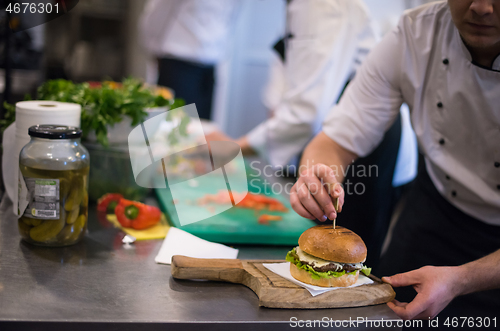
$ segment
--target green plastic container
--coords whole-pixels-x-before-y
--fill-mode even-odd
[[[132,169],[127,144],[114,145],[109,147],[104,147],[98,144],[88,143],[84,143],[90,155],[89,198],[91,201],[95,201],[103,195],[107,193],[119,193],[128,199],[141,201],[147,196],[151,189],[138,186],[135,182]]]
[[[272,192],[270,185],[266,185],[263,179],[257,180],[253,177],[252,183],[249,187],[249,191],[254,193],[263,192],[268,196],[278,199],[288,208],[288,212],[255,211],[255,210],[234,207],[214,216],[196,223],[181,226],[174,207],[191,208],[195,214],[197,208],[204,208],[196,206],[192,200],[192,190],[187,189],[179,195],[175,207],[169,189],[155,189],[162,210],[167,214],[172,225],[206,240],[228,244],[255,244],[278,245],[297,246],[300,235],[307,229],[315,225],[313,221],[304,218],[295,213],[291,207],[288,198]],[[267,225],[258,223],[258,218],[261,214],[280,215],[283,219],[279,221],[272,221]],[[197,192],[204,189],[197,187]]]

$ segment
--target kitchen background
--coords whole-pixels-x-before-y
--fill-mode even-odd
[[[80,0],[77,6],[67,14],[42,25],[14,34],[14,46],[11,52],[13,56],[12,89],[9,102],[21,101],[26,93],[34,94],[37,86],[46,79],[63,78],[78,81],[111,79],[120,81],[124,77],[132,76],[141,78],[150,83],[155,83],[156,79],[154,63],[142,48],[137,26],[140,14],[146,1],[140,0]],[[267,112],[261,101],[261,94],[267,78],[272,52],[272,45],[283,35],[285,23],[285,0],[237,0],[243,3],[240,11],[226,58],[218,67],[213,119],[221,129],[233,137],[240,137],[267,117]],[[427,2],[426,0],[364,0],[372,14],[376,29],[381,36],[397,23],[398,17],[404,10]],[[4,91],[4,38],[0,38],[0,92]],[[0,31],[3,37],[5,32],[5,17],[1,17]]]

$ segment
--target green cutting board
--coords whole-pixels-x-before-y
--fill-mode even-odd
[[[249,244],[290,245],[297,245],[299,236],[307,229],[315,225],[313,221],[304,218],[295,213],[291,207],[289,201],[281,195],[272,192],[271,185],[267,184],[263,179],[254,177],[248,191],[254,193],[263,192],[268,196],[278,199],[288,208],[288,212],[271,212],[267,210],[257,211],[249,209],[234,207],[224,211],[216,215],[198,222],[180,226],[173,200],[168,189],[155,189],[162,210],[167,214],[172,225],[208,241],[230,244]],[[192,190],[187,189],[180,193],[176,193],[176,206],[184,208],[191,208],[195,213],[197,208],[212,208],[216,211],[220,206],[213,204],[205,206],[199,206],[191,200],[193,194]],[[261,214],[282,215],[282,221],[270,221],[268,225],[258,224],[258,218]],[[204,193],[202,187],[196,187],[197,194]]]

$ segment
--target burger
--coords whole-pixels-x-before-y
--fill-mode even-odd
[[[352,285],[357,281],[360,271],[366,275],[370,275],[371,269],[363,265],[366,259],[367,251],[366,247],[362,239],[355,233],[343,227],[337,226],[334,230],[332,224],[328,225],[321,225],[315,226],[303,232],[298,241],[299,245],[287,253],[286,260],[290,262],[290,270],[291,274],[295,279],[308,284],[325,287],[346,287]]]

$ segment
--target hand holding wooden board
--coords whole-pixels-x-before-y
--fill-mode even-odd
[[[215,281],[223,281],[245,285],[255,292],[259,299],[259,305],[271,308],[294,308],[305,309],[328,308],[355,307],[381,304],[394,300],[395,293],[390,285],[382,282],[379,278],[372,275],[369,276],[375,283],[351,288],[342,288],[313,297],[306,289],[283,278],[264,267],[262,263],[279,263],[285,261],[277,260],[249,260],[227,259],[197,259],[177,255],[172,258],[171,271],[172,276],[177,279],[203,279]]]

